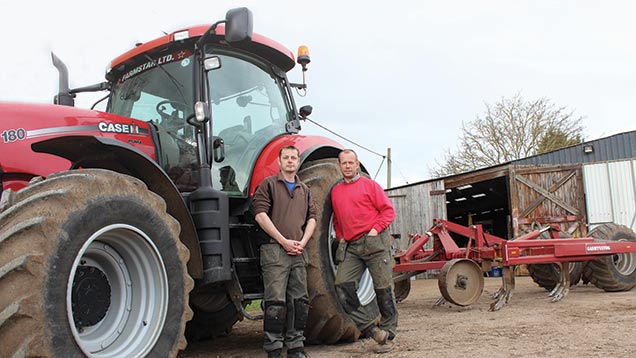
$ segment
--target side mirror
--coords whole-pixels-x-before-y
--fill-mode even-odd
[[[301,118],[304,119],[312,113],[313,109],[310,105],[305,105],[300,108],[299,113]]]
[[[229,10],[226,14],[225,35],[225,40],[231,43],[247,40],[251,40],[253,29],[253,19],[252,12],[248,9],[244,7]]]

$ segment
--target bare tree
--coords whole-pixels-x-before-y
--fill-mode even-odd
[[[462,123],[462,132],[457,151],[446,150],[441,160],[436,160],[437,167],[430,170],[433,176],[438,177],[460,173],[507,162],[533,155],[548,152],[562,147],[581,143],[583,138],[581,122],[583,117],[575,116],[573,112],[563,107],[557,107],[544,97],[533,101],[525,101],[519,93],[511,98],[502,98],[500,102],[493,105],[486,103],[486,110],[484,114],[467,123]]]

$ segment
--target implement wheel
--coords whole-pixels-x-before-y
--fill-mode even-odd
[[[533,281],[541,287],[549,291],[552,291],[560,281],[560,266],[557,264],[529,264],[527,267],[529,275],[532,277]],[[586,262],[570,262],[569,268],[570,282],[570,286],[574,286],[581,280]],[[561,233],[561,238],[571,238],[571,236],[564,232]],[[548,232],[544,232],[541,237],[544,239],[549,239]]]
[[[560,266],[557,264],[529,264],[527,267],[530,275],[535,283],[546,290],[551,291],[557,284],[560,280]],[[575,285],[580,281],[585,266],[584,262],[579,261],[577,262],[570,262],[569,268],[570,280],[570,287]]]
[[[445,264],[441,271],[438,281],[439,288],[442,295],[447,301],[460,306],[467,306],[477,301],[483,292],[484,284],[484,280],[482,271],[479,265],[474,261],[467,259],[453,259]]]
[[[622,254],[606,255],[589,262],[586,267],[585,276],[589,281],[597,287],[609,292],[628,291],[632,289],[636,286],[636,253],[624,253]],[[636,234],[628,227],[611,223],[598,226],[589,233],[589,236],[593,237],[598,240],[611,241],[636,241]]]
[[[410,292],[411,288],[411,280],[409,279],[405,279],[407,280],[402,280],[394,283],[394,289],[395,299],[397,303],[401,302],[407,298]]]

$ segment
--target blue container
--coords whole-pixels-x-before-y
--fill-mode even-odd
[[[502,270],[501,268],[496,266],[492,266],[490,271],[489,272],[489,277],[501,277],[502,275]]]

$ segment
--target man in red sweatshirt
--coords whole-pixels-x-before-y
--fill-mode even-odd
[[[397,324],[398,316],[392,286],[392,262],[390,236],[385,230],[395,218],[395,209],[382,188],[374,181],[360,175],[358,171],[360,165],[356,154],[353,150],[345,149],[339,155],[339,168],[344,179],[332,188],[331,197],[334,214],[334,228],[345,257],[340,257],[335,283],[336,289],[345,310],[357,324],[363,335],[372,337],[381,347],[383,352],[390,351],[393,339],[397,333]],[[379,328],[375,326],[373,317],[369,317],[361,307],[356,291],[365,269],[368,269],[372,278],[381,317]]]

